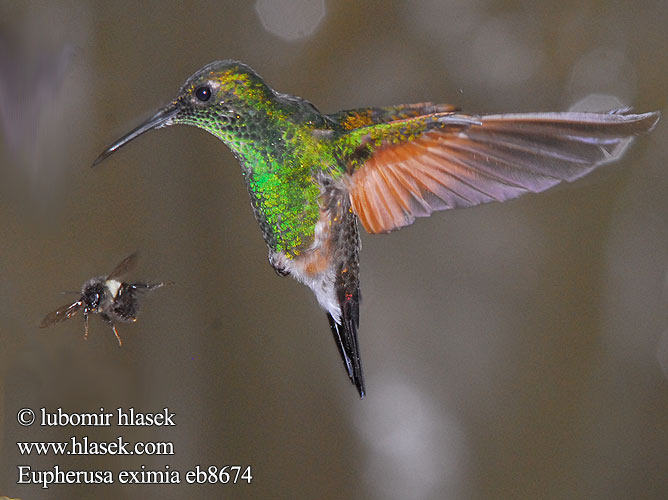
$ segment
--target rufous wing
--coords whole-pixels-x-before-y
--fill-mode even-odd
[[[478,122],[465,127],[445,125],[427,130],[416,137],[409,137],[405,141],[381,143],[361,165],[357,166],[347,179],[353,209],[369,233],[387,232],[410,224],[418,217],[429,216],[433,211],[472,206],[490,202],[510,200],[528,192],[540,192],[562,181],[573,181],[602,164],[617,159],[634,136],[651,130],[659,118],[659,113],[631,114],[626,109],[607,113],[582,113],[574,112],[489,115],[480,117]],[[456,113],[449,120],[456,121]]]

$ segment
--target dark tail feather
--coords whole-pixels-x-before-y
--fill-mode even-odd
[[[351,314],[358,311],[358,303],[353,307],[346,308],[345,304],[341,304],[342,310],[341,324],[338,324],[329,313],[327,315],[332,333],[338,349],[351,382],[356,386],[361,398],[365,398],[365,387],[361,364],[361,360],[359,352],[358,335],[357,335],[359,320],[358,314]],[[349,309],[348,314],[345,309]]]
[[[359,283],[359,257],[360,243],[356,217],[351,208],[348,193],[333,188],[328,191],[329,197],[328,208],[333,221],[340,221],[332,226],[332,245],[335,250],[333,257],[336,267],[334,287],[341,314],[338,322],[328,312],[328,318],[331,330],[351,382],[356,386],[361,398],[365,398],[365,388],[361,364],[358,340],[360,294]]]

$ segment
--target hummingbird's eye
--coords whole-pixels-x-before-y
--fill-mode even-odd
[[[205,102],[209,100],[211,96],[211,90],[209,86],[204,85],[199,87],[195,90],[195,94],[196,98],[200,101]]]

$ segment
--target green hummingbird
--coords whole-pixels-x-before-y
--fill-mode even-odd
[[[96,165],[143,132],[178,123],[202,128],[223,141],[239,161],[254,213],[269,251],[269,263],[280,276],[289,275],[311,288],[328,318],[331,331],[349,377],[363,399],[365,390],[358,340],[360,295],[359,272],[360,239],[357,221],[370,233],[386,233],[413,223],[416,217],[429,216],[432,212],[512,199],[524,194],[540,192],[563,181],[574,181],[599,165],[619,158],[633,136],[650,131],[659,120],[659,112],[636,114],[625,108],[604,113],[578,112],[492,114],[488,115],[464,114],[455,106],[429,103],[353,109],[325,115],[306,99],[274,91],[251,67],[232,59],[210,63],[188,78],[173,101],[107,148],[92,164]]]

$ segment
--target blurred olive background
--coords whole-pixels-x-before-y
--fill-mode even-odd
[[[362,106],[427,101],[454,103],[473,113],[568,109],[590,94],[602,94],[640,111],[667,110],[668,57],[666,2],[484,1],[361,2],[262,0],[255,2],[0,2],[0,494],[23,499],[302,498],[435,499],[484,498],[666,498],[668,494],[668,168],[668,129],[664,119],[651,136],[638,139],[623,158],[576,183],[504,204],[439,214],[391,235],[363,236],[361,345],[369,396],[361,402],[346,376],[323,314],[309,290],[272,272],[236,160],[221,142],[194,127],[171,127],[144,135],[94,169],[88,167],[103,148],[175,96],[182,82],[200,67],[216,59],[235,58],[252,65],[275,89],[309,98],[323,113]],[[147,298],[137,324],[120,324],[121,350],[108,326],[93,316],[89,341],[84,342],[81,317],[41,331],[41,317],[74,297],[59,292],[78,289],[87,278],[108,273],[118,261],[137,249],[141,262],[128,279],[175,281]],[[177,427],[89,428],[19,427],[15,414],[23,407],[75,413],[133,407],[140,412],[174,411]],[[180,470],[181,485],[53,485],[48,489],[16,484],[19,463],[37,470],[141,470]],[[174,456],[19,456],[15,441],[64,441],[75,435],[99,441],[172,441]],[[197,465],[253,465],[252,485],[186,485],[184,472]]]

